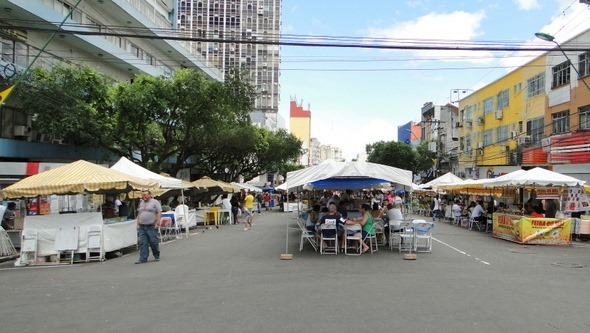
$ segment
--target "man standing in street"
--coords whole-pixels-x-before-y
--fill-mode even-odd
[[[253,209],[254,201],[254,197],[250,191],[249,191],[244,199],[244,205],[243,203],[244,208],[244,212],[246,216],[246,221],[247,225],[244,229],[245,231],[250,230],[248,229],[252,227],[253,213],[254,215]]]
[[[139,205],[137,221],[137,225],[139,236],[139,250],[140,248],[139,260],[134,263],[137,264],[146,263],[149,255],[149,248],[150,246],[156,262],[160,260],[160,254],[157,228],[159,227],[162,213],[162,210],[160,202],[152,198],[151,192],[146,190],[142,192],[142,199]]]

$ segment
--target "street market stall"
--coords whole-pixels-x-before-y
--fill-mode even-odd
[[[118,218],[103,222],[102,213],[96,211],[95,198],[89,199],[91,194],[117,194],[133,190],[156,189],[159,183],[138,178],[98,165],[83,160],[79,160],[63,166],[28,177],[4,189],[7,198],[45,198],[47,207],[45,212],[38,210],[35,215],[29,215],[25,217],[23,227],[23,245],[21,249],[21,259],[20,264],[35,264],[42,261],[44,255],[57,254],[57,261],[65,243],[73,261],[74,253],[86,253],[89,225],[99,225],[100,237],[100,253],[137,244],[137,234],[134,221],[122,221]],[[61,211],[51,207],[56,200],[52,199],[58,195],[67,195],[68,198],[77,194],[86,199],[68,207],[67,213]],[[34,256],[27,255],[34,249]],[[34,239],[26,238],[34,234]],[[23,250],[27,254],[23,260]],[[48,212],[58,213],[53,215]]]
[[[571,243],[572,221],[565,213],[581,207],[589,207],[587,195],[582,197],[584,181],[541,168],[535,168],[527,171],[512,173],[484,183],[484,187],[516,187],[524,190],[535,191],[536,199],[560,200],[560,212],[554,217],[536,217],[499,213],[493,213],[493,236],[499,238],[523,244],[538,244],[567,245]]]

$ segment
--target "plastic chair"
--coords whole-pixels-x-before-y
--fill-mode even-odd
[[[173,225],[172,220],[170,217],[162,217],[160,221],[159,233],[160,237],[160,242],[162,242],[169,239],[172,235],[177,238],[179,237],[180,231],[178,224]]]
[[[468,229],[471,230],[473,230],[473,228],[477,228],[478,231],[483,231],[484,229],[484,228],[481,222],[472,217],[470,217],[469,220],[469,225]]]
[[[323,225],[321,225],[320,236],[320,254],[338,254],[338,240],[336,220],[334,219],[326,219]]]
[[[31,255],[32,257],[32,263],[35,264],[37,259],[37,250],[38,230],[35,228],[27,228],[22,231],[21,242],[21,264],[26,265],[31,263]]]
[[[220,213],[219,215],[221,208],[219,207],[215,206],[213,207],[209,207],[209,209],[205,211],[204,218],[204,224],[209,225],[212,219],[215,225],[217,226],[219,223],[219,219]]]
[[[374,218],[374,222],[373,227],[375,231],[375,236],[377,246],[384,246],[385,244],[385,230],[384,223],[383,219],[379,218]]]
[[[371,253],[371,254],[378,251],[378,248],[377,235],[375,231],[375,226],[374,223],[371,229],[364,238],[363,242],[369,241],[369,246]],[[373,233],[370,232],[373,231]]]
[[[434,226],[434,222],[427,222],[424,220],[413,220],[412,224],[414,229],[414,252],[427,252],[432,253],[432,239],[431,230]]]
[[[397,247],[400,253],[406,251],[411,253],[414,249],[415,235],[412,221],[401,221],[400,224],[400,229]]]
[[[300,246],[299,251],[301,252],[303,249],[305,241],[307,241],[313,247],[316,252],[317,250],[317,246],[316,237],[315,233],[312,232],[307,229],[304,222],[300,219],[298,219],[297,222],[298,225],[300,230]]]
[[[400,234],[401,224],[402,220],[390,220],[389,223],[389,239],[388,241],[390,246],[390,250],[398,249],[397,248],[400,242]]]
[[[103,244],[103,240],[102,233],[103,230],[102,225],[95,224],[89,226],[87,232],[86,263],[92,260],[103,261],[105,260]],[[95,255],[92,255],[93,252]]]
[[[345,255],[361,255],[362,251],[362,247],[360,243],[362,240],[362,226],[359,224],[355,224],[353,225],[347,225],[345,228],[345,234],[346,232],[344,243],[344,251]],[[349,241],[358,242],[358,247],[355,253],[349,253],[348,250],[350,247]],[[353,234],[348,234],[349,230],[355,233]]]

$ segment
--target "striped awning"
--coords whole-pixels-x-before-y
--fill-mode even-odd
[[[80,160],[63,166],[28,177],[4,189],[4,193],[5,197],[12,198],[35,197],[41,195],[50,195],[54,194],[58,195],[84,193],[97,193],[124,192],[132,190],[153,189],[159,188],[159,184],[155,181],[142,179],[129,175],[95,164],[82,160]]]
[[[205,176],[191,183],[198,187],[204,187],[211,191],[217,191],[233,193],[234,192],[240,192],[241,188],[225,182],[211,179],[210,177]]]

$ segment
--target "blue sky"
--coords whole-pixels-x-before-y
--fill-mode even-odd
[[[364,150],[366,144],[382,140],[397,140],[397,127],[411,121],[420,121],[420,109],[424,103],[447,104],[452,97],[456,101],[457,94],[451,94],[452,89],[478,89],[506,74],[509,70],[532,59],[530,54],[514,52],[419,51],[347,48],[281,46],[281,103],[278,112],[288,121],[290,100],[297,100],[312,112],[312,137],[318,138],[322,144],[331,144],[342,148],[348,161]],[[535,38],[534,33],[540,31],[554,35],[557,41],[564,41],[590,27],[590,7],[575,0],[473,0],[457,1],[411,0],[405,1],[383,0],[352,1],[348,0],[283,0],[282,35],[293,35],[298,42],[326,42],[325,36],[354,37],[350,42],[359,42],[377,38],[409,42],[428,40],[429,46],[449,40],[453,44],[468,42],[494,42],[511,46],[528,45],[551,47],[548,43]]]

